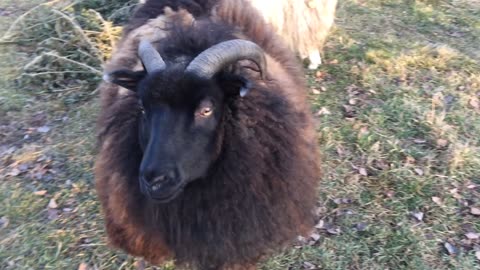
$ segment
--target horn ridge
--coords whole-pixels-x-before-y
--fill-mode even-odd
[[[163,70],[166,68],[166,64],[160,54],[149,41],[145,40],[141,40],[140,44],[139,42],[138,53],[139,57],[143,64],[148,74],[156,71]]]
[[[220,70],[229,64],[233,63],[240,60],[249,60],[254,62],[259,67],[262,78],[263,78],[266,68],[266,59],[263,50],[256,44],[247,40],[235,39],[218,43],[207,49],[194,58],[186,68],[185,72],[195,74],[200,77],[210,79]]]

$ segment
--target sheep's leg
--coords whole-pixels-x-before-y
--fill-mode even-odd
[[[313,70],[318,68],[319,64],[320,66],[322,62],[319,50],[317,49],[310,51],[309,54],[308,58],[310,63],[309,64],[308,69],[309,69]]]

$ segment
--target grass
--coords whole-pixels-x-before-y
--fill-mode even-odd
[[[316,231],[319,237],[285,251],[262,264],[262,269],[274,270],[293,269],[480,269],[475,253],[480,251],[480,240],[466,238],[466,233],[480,233],[480,217],[471,214],[472,207],[480,208],[480,67],[480,2],[471,0],[455,1],[344,0],[339,3],[336,25],[325,48],[324,65],[307,76],[312,91],[310,98],[318,123],[319,144],[323,154],[323,176],[318,211],[321,221]],[[16,28],[8,41],[15,44],[1,47],[2,68],[0,82],[0,159],[2,180],[0,184],[0,269],[76,269],[83,263],[94,269],[136,269],[135,259],[108,247],[98,204],[93,187],[92,166],[95,154],[94,125],[98,102],[94,87],[100,79],[95,70],[100,70],[120,29],[116,26],[134,5],[131,1],[108,2],[89,0],[71,6],[56,3],[52,6],[74,22],[79,28],[47,6],[38,9]],[[38,2],[9,1],[0,10],[0,34],[7,31],[6,25]],[[54,210],[47,207],[52,199],[59,205]],[[449,253],[445,247],[447,243],[455,248],[455,254]],[[54,55],[31,62],[46,52]],[[80,66],[74,62],[87,64],[91,69]]]

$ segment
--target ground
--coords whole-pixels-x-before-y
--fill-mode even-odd
[[[299,240],[295,246],[261,264],[261,269],[270,270],[296,269],[480,269],[480,2],[476,0],[437,1],[393,0],[344,0],[339,3],[336,24],[325,47],[324,64],[317,70],[308,72],[310,99],[318,125],[319,145],[322,151],[323,171],[318,207],[319,222],[309,238]],[[135,269],[139,264],[136,259],[107,246],[101,213],[94,189],[92,167],[96,151],[94,123],[98,109],[98,94],[95,89],[103,63],[120,30],[117,26],[134,5],[134,1],[115,1],[90,0],[70,4],[57,0],[36,8],[24,16],[19,17],[41,1],[23,1],[3,0],[0,4],[1,67],[0,96],[0,269]],[[175,269],[170,265],[163,269]]]

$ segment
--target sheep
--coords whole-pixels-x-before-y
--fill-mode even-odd
[[[320,53],[326,40],[328,33],[334,22],[337,0],[277,0],[273,1],[261,0],[249,0],[262,14],[267,22],[271,24],[277,33],[282,36],[292,50],[298,52],[301,58],[309,60],[308,69],[317,69],[321,62],[321,58]]]
[[[244,0],[192,1],[150,0],[135,12],[105,69],[105,82],[100,84],[101,108],[97,125],[99,151],[95,165],[96,190],[100,201],[110,244],[157,266],[172,258],[179,267],[204,270],[255,269],[256,263],[289,244],[298,235],[306,235],[312,229],[320,171],[318,147],[301,66],[295,56],[282,41],[265,23],[261,15]]]

